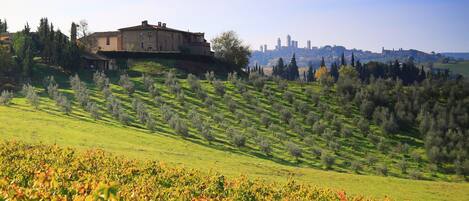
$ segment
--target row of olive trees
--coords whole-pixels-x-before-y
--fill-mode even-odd
[[[59,91],[59,87],[55,80],[53,76],[49,76],[45,78],[43,83],[46,90],[50,98],[54,100],[57,106],[63,113],[69,115],[72,111],[72,107],[71,102],[64,94]]]
[[[85,82],[81,81],[78,75],[74,76],[70,77],[70,81],[71,87],[74,92],[75,99],[76,99],[79,104],[84,110],[89,112],[90,113],[92,118],[95,120],[99,119],[101,116],[100,111],[99,113],[99,108],[96,102],[90,100],[90,94]]]

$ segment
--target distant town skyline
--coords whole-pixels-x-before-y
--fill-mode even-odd
[[[99,31],[114,30],[147,20],[151,23],[166,22],[172,28],[206,33],[206,38],[211,39],[223,31],[234,30],[254,50],[259,50],[260,46],[267,45],[267,49],[274,49],[280,37],[285,46],[287,33],[292,36],[292,45],[300,47],[334,45],[380,52],[382,47],[389,49],[416,49],[428,52],[469,52],[469,12],[467,12],[469,1],[465,0],[444,1],[440,0],[396,0],[392,1],[362,0],[341,1],[337,0],[304,0],[286,1],[280,0],[270,1],[266,0],[252,1],[243,0],[235,1],[219,1],[211,0],[189,1],[175,0],[171,1],[149,0],[111,0],[94,1],[90,0],[74,1],[46,0],[40,1],[24,0],[2,2],[1,19],[7,19],[10,31],[22,30],[27,21],[34,30],[38,25],[40,17],[46,17],[64,32],[69,33],[71,21],[77,22],[83,19],[87,19],[91,31]]]

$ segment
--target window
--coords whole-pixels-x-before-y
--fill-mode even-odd
[[[110,38],[111,37],[107,36],[106,41],[106,45],[108,45],[109,47],[110,43]]]
[[[144,46],[144,43],[142,41],[141,43],[141,47],[143,50]]]

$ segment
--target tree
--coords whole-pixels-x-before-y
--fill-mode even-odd
[[[311,82],[315,81],[315,75],[314,77],[315,72],[313,68],[313,66],[312,62],[309,62],[308,65],[308,70],[306,74],[306,80],[307,82]]]
[[[291,155],[298,161],[298,158],[302,156],[302,151],[299,146],[292,142],[287,142],[285,145],[287,149],[287,150],[290,154]]]
[[[288,66],[286,71],[286,75],[287,76],[283,77],[289,80],[295,80],[299,79],[299,70],[297,65],[296,58],[295,54],[293,54],[292,58],[289,65]]]
[[[331,169],[335,162],[335,160],[334,156],[329,153],[326,152],[321,154],[321,161],[323,165],[324,165],[326,169]]]
[[[342,53],[341,58],[341,66],[346,66],[347,64],[346,65],[345,55],[346,54]]]
[[[71,26],[70,39],[70,43],[68,46],[67,62],[64,63],[66,63],[64,67],[67,68],[69,69],[67,70],[77,71],[80,65],[80,51],[78,47],[77,40],[77,25],[74,23],[72,23]]]
[[[272,75],[274,76],[278,76],[283,77],[283,76],[285,72],[285,65],[283,60],[281,57],[277,60],[277,64],[273,67],[273,70]]]
[[[8,27],[6,19],[3,20],[3,23],[1,19],[0,18],[0,33],[3,33],[8,31]]]
[[[331,66],[330,70],[330,74],[334,79],[334,81],[337,81],[339,77],[339,69],[336,63],[334,62]],[[345,66],[344,64],[343,66]]]
[[[31,37],[29,25],[26,25],[23,31],[15,36],[13,40],[13,48],[17,59],[17,63],[21,68],[22,75],[25,77],[29,77],[31,74],[34,63],[33,56],[34,58],[34,49],[32,37]]]
[[[233,31],[229,31],[221,34],[212,40],[212,46],[215,53],[215,57],[219,58],[225,61],[230,63],[239,68],[245,68],[249,62],[249,57],[252,56],[248,46],[243,44],[242,40],[238,38],[237,34]]]
[[[4,105],[6,106],[10,105],[11,101],[13,98],[13,93],[8,91],[2,91],[0,97],[0,105]]]
[[[10,72],[14,70],[14,61],[12,55],[8,49],[9,48],[6,48],[0,47],[0,75],[2,75],[4,73]]]

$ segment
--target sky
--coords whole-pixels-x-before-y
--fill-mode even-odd
[[[168,27],[206,33],[206,38],[210,40],[225,31],[234,30],[244,42],[257,50],[261,44],[267,44],[269,49],[273,49],[278,37],[285,44],[287,34],[291,35],[293,40],[299,41],[299,47],[305,47],[307,40],[311,40],[313,46],[319,47],[327,45],[342,45],[348,48],[355,48],[380,52],[382,47],[389,49],[393,48],[416,49],[428,52],[469,52],[469,0],[196,0],[72,0],[0,0],[0,18],[8,21],[9,31],[16,31],[22,29],[27,21],[34,30],[38,25],[40,17],[45,17],[63,32],[69,33],[71,22],[77,22],[83,19],[88,20],[90,31],[111,31],[124,27],[138,25],[144,20],[148,20],[150,24],[155,24],[159,21],[166,22]]]

